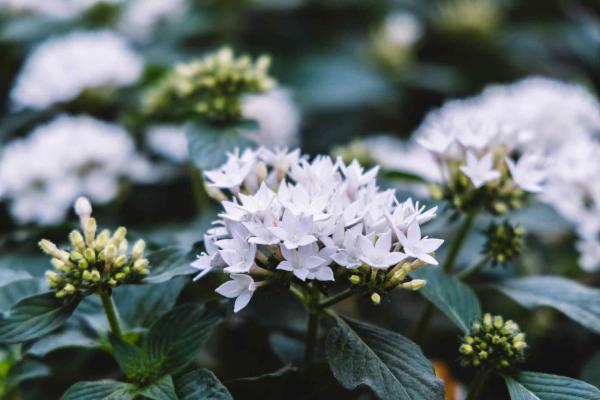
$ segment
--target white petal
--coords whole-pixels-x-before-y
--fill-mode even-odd
[[[240,286],[236,280],[231,280],[224,283],[214,290],[216,292],[225,297],[230,298],[234,298],[238,296],[241,292],[243,290]]]
[[[237,297],[234,303],[234,312],[236,313],[248,305],[255,291],[245,290]]]

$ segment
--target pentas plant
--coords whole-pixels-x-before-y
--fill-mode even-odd
[[[323,155],[310,160],[298,151],[260,149],[229,153],[226,163],[216,170],[206,171],[208,193],[221,201],[223,211],[204,237],[206,249],[192,265],[200,271],[196,279],[215,269],[220,269],[229,274],[231,280],[218,287],[215,291],[228,298],[235,298],[234,310],[238,312],[248,304],[257,289],[270,285],[286,285],[311,307],[324,307],[357,293],[370,294],[372,302],[379,304],[381,295],[397,288],[415,290],[422,288],[426,282],[421,279],[411,279],[408,273],[426,264],[438,264],[433,254],[444,241],[422,235],[420,226],[436,216],[436,208],[429,209],[409,199],[400,202],[392,189],[382,190],[376,184],[377,167],[365,171],[356,160],[349,164]],[[335,294],[330,294],[335,281],[347,286]]]

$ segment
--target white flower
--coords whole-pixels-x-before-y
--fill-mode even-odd
[[[234,305],[234,312],[238,312],[248,304],[252,297],[256,289],[256,286],[251,276],[244,274],[232,274],[229,276],[233,279],[224,283],[214,290],[216,292],[227,298],[236,298]]]
[[[128,36],[140,41],[148,41],[158,30],[161,26],[173,21],[184,14],[187,8],[186,0],[133,0],[128,3],[121,16],[119,23],[119,30]]]
[[[432,219],[436,216],[437,208],[436,206],[426,211],[426,206],[420,206],[419,202],[413,203],[412,198],[408,198],[405,202],[399,204],[389,218],[391,225],[396,229],[406,231],[411,224],[415,221],[420,224],[424,224]]]
[[[400,46],[410,46],[420,39],[423,33],[423,29],[419,20],[412,14],[405,12],[394,12],[387,15],[384,22],[383,32],[386,38],[387,39],[394,44]]]
[[[584,238],[577,243],[577,248],[581,255],[580,260],[580,264],[583,269],[587,271],[597,271],[600,267],[600,240],[598,237],[594,238],[590,237],[588,238]]]
[[[360,187],[368,184],[374,181],[379,170],[379,166],[374,167],[364,173],[364,169],[360,165],[357,160],[353,160],[349,166],[346,166],[339,157],[338,162],[345,179],[346,189],[352,198]]]
[[[444,241],[440,239],[436,239],[425,237],[421,239],[421,231],[418,222],[413,222],[409,227],[406,235],[402,232],[397,230],[396,234],[407,256],[416,258],[433,265],[438,265],[438,263],[430,254],[439,248]]]
[[[376,240],[375,245],[368,237],[361,235],[358,239],[358,243],[361,254],[359,259],[371,267],[379,269],[384,269],[396,264],[406,258],[406,255],[400,252],[390,251],[392,244],[392,235],[389,229]]]
[[[422,134],[419,134],[416,140],[421,146],[430,151],[437,154],[444,155],[448,152],[455,139],[450,130],[447,130],[438,123],[434,122],[427,122],[427,119],[422,130]]]
[[[3,9],[13,13],[31,13],[53,18],[64,19],[73,18],[85,11],[100,3],[120,3],[122,0],[36,0],[0,0],[0,10]]]
[[[243,100],[242,109],[242,113],[246,118],[258,121],[259,127],[258,132],[251,132],[250,135],[259,143],[266,146],[286,146],[295,145],[298,140],[298,133],[300,122],[300,114],[298,108],[293,101],[289,92],[281,88],[277,88],[263,94],[253,95],[248,95]]]
[[[361,251],[359,245],[359,239],[362,234],[363,228],[363,224],[358,224],[342,233],[343,237],[342,241],[338,247],[334,249],[336,251],[330,256],[337,264],[349,269],[358,268],[361,264],[360,255],[361,257]]]
[[[326,259],[319,256],[319,249],[317,243],[313,243],[308,245],[299,247],[295,249],[289,249],[282,245],[281,247],[281,252],[285,260],[280,262],[276,269],[293,272],[294,275],[299,279],[303,281],[307,279],[312,270],[318,269],[326,263]],[[334,277],[332,273],[330,277]],[[325,278],[329,278],[327,274]],[[327,281],[331,279],[323,279]]]
[[[471,152],[467,152],[466,164],[460,167],[460,169],[472,182],[475,188],[479,188],[487,182],[500,178],[500,172],[493,168],[493,160],[491,152],[479,159]]]
[[[235,153],[230,154],[225,164],[214,170],[204,172],[204,175],[209,179],[208,186],[236,190],[244,181],[249,175],[254,165],[252,161],[244,159],[243,154],[241,158],[236,151]]]
[[[262,215],[270,209],[271,209],[276,196],[274,192],[268,188],[264,182],[261,185],[259,190],[253,195],[245,195],[241,193],[239,195],[240,203],[239,208],[250,214],[259,216]]]
[[[75,32],[63,37],[51,38],[36,47],[27,59],[10,94],[12,101],[17,108],[43,109],[57,103],[73,100],[86,89],[105,87],[118,87],[132,84],[137,81],[142,71],[143,65],[142,59],[132,51],[124,39],[109,31]]]
[[[207,252],[202,252],[195,261],[189,265],[200,271],[194,278],[194,281],[200,279],[216,267],[221,267],[225,266],[224,262],[219,253],[216,243],[216,237],[208,235],[204,235],[204,246]]]
[[[247,240],[249,235],[245,227],[239,223],[229,221],[226,225],[232,234],[232,239],[223,239],[216,242],[216,245],[220,248],[219,253],[221,257],[227,266],[223,269],[229,273],[248,273],[254,262],[256,255],[257,248],[256,244],[251,243]]]
[[[158,125],[150,128],[146,134],[146,141],[150,149],[159,155],[164,157],[167,159],[176,163],[182,163],[188,159],[188,150],[187,141],[183,127],[174,125]]]
[[[282,220],[280,226],[267,228],[277,237],[283,241],[284,246],[288,249],[294,249],[299,247],[308,245],[317,241],[317,238],[312,234],[314,223],[312,217],[301,214],[296,216],[292,211],[286,210],[283,214]]]
[[[541,166],[541,161],[538,157],[531,154],[523,156],[515,164],[513,160],[508,157],[505,160],[509,169],[513,181],[523,190],[534,193],[542,191],[541,182],[546,178],[546,170]]]
[[[0,155],[0,197],[9,200],[11,213],[19,223],[36,223],[42,225],[55,224],[62,221],[74,200],[83,194],[96,204],[104,204],[115,198],[119,191],[121,181],[125,179],[143,182],[151,182],[160,177],[147,161],[137,154],[133,140],[122,127],[84,116],[74,117],[62,115],[37,128],[27,137],[15,140],[4,147]]]

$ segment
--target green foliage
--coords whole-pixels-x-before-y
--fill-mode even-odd
[[[188,151],[190,158],[196,167],[202,170],[208,170],[216,168],[224,163],[228,152],[233,152],[236,148],[242,150],[243,148],[252,146],[252,142],[247,135],[258,128],[255,121],[244,121],[228,125],[214,125],[199,121],[196,121],[186,124],[186,134],[188,145]]]
[[[368,386],[380,398],[386,400],[410,400],[420,398],[435,400],[444,398],[444,385],[435,375],[430,361],[426,359],[418,346],[406,338],[393,332],[360,322],[347,319],[336,318],[336,324],[327,336],[326,345],[326,355],[333,374],[340,384],[348,389],[354,389],[362,385]]]
[[[66,300],[56,298],[52,291],[27,297],[21,300],[14,305],[7,316],[3,317],[0,321],[0,343],[19,343],[35,339],[43,336],[59,328],[71,315],[79,303],[79,299],[75,298]]]
[[[587,287],[572,280],[556,276],[531,276],[503,281],[493,287],[527,308],[533,308],[542,306],[551,307],[559,311],[576,322],[600,335],[600,290]]]
[[[95,381],[85,381],[79,382],[70,387],[62,396],[60,400],[96,400],[100,399],[109,400],[127,400],[134,399],[134,393],[135,389],[134,385],[107,379],[103,380]]]
[[[481,310],[479,302],[473,290],[461,282],[456,278],[447,275],[438,268],[434,267],[425,267],[410,273],[413,278],[426,279],[427,283],[419,292],[425,297],[450,319],[455,325],[465,333],[469,333],[472,322],[481,318]]]
[[[221,383],[211,371],[204,369],[200,369],[191,371],[177,378],[175,383],[177,395],[180,400],[233,400],[233,398],[225,386],[224,387]]]
[[[596,400],[600,399],[600,390],[593,386],[578,380],[566,377],[548,374],[533,372],[522,372],[513,377],[508,376],[504,376],[511,400]]]

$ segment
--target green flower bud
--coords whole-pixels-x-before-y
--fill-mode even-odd
[[[135,261],[142,257],[146,244],[144,240],[140,239],[141,240],[137,240],[133,247],[131,257],[133,261]]]
[[[97,252],[99,252],[103,249],[104,249],[110,239],[110,231],[103,229],[97,237],[94,244],[94,247]]]
[[[96,262],[96,256],[95,251],[91,248],[86,248],[86,250],[84,252],[85,259],[87,260],[89,264],[92,264]]]
[[[146,259],[139,259],[133,264],[132,271],[139,273],[143,270],[149,265],[149,261]]]
[[[381,301],[381,297],[378,293],[374,292],[371,296],[370,298],[373,304],[378,305],[379,305]]]
[[[89,262],[88,264],[87,260],[83,259],[84,260],[80,260],[78,264],[79,268],[83,270],[87,269],[89,266]]]
[[[66,294],[71,295],[75,293],[76,291],[76,290],[75,286],[69,283],[65,285],[63,289]]]
[[[53,288],[61,284],[62,282],[62,278],[58,274],[53,271],[46,271],[45,274],[47,280],[50,287]]]
[[[94,269],[93,271],[92,269],[90,276],[90,280],[93,282],[99,282],[101,278],[101,276],[98,270]]]
[[[79,252],[83,252],[85,248],[85,244],[83,236],[78,230],[74,230],[69,234],[70,241],[74,248]]]
[[[470,365],[485,368],[497,370],[497,371],[516,367],[517,364],[524,361],[524,353],[527,346],[525,342],[525,335],[520,332],[517,324],[510,320],[506,321],[500,316],[493,316],[490,314],[485,314],[482,321],[473,323],[470,334],[466,335],[462,338],[462,342],[459,348],[461,355],[461,363],[465,366]]]
[[[361,281],[361,280],[360,276],[356,275],[351,275],[349,279],[350,283],[354,285],[358,285]]]
[[[82,279],[86,281],[92,281],[92,273],[90,271],[86,270],[82,272]]]
[[[123,266],[127,263],[127,256],[123,255],[120,255],[115,259],[114,264],[115,267],[119,268]]]
[[[507,221],[500,223],[492,223],[485,229],[486,242],[483,249],[483,253],[492,259],[494,265],[502,264],[513,259],[518,256],[521,252],[524,230],[519,227],[514,227]]]
[[[88,246],[93,246],[94,244],[94,240],[97,227],[95,218],[91,217],[87,220],[85,231],[85,240]]]
[[[427,283],[426,280],[420,279],[414,279],[410,281],[403,283],[399,285],[400,288],[408,290],[417,291],[424,287]]]

